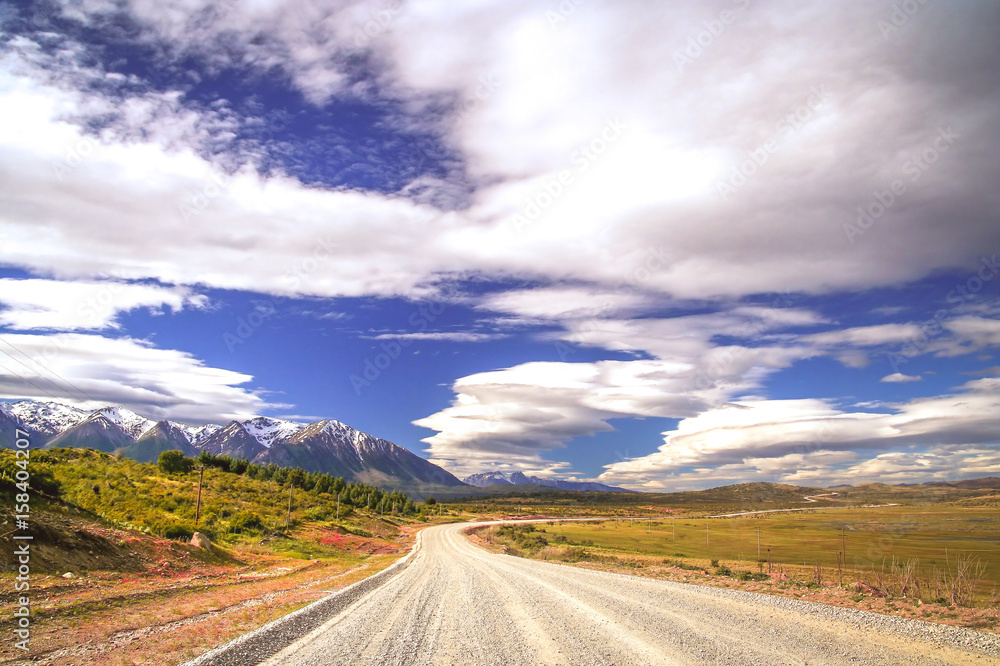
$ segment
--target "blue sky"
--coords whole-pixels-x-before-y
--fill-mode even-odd
[[[4,398],[55,399],[91,407],[120,402],[148,416],[204,424],[259,414],[299,420],[334,418],[408,448],[460,475],[497,469],[601,481],[642,490],[682,489],[758,480],[817,485],[864,481],[903,483],[1000,475],[1000,266],[1000,239],[997,8],[985,1],[949,6],[881,2],[831,7],[793,3],[705,2],[657,7],[632,2],[485,2],[448,8],[433,2],[183,2],[136,0],[67,0],[2,7],[0,27],[0,390]]]

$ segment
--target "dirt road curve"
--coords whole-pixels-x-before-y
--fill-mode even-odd
[[[358,598],[315,629],[303,635],[275,655],[274,631],[261,654],[267,664],[462,664],[905,664],[1000,663],[1000,640],[995,636],[776,597],[617,575],[491,554],[472,545],[461,533],[462,525],[447,525],[424,530],[419,548],[400,572]],[[257,663],[257,658],[244,652],[237,663]]]

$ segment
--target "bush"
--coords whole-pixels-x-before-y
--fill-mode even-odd
[[[763,573],[753,572],[740,570],[735,573],[736,578],[741,581],[764,581],[770,578],[769,574]]]
[[[162,531],[164,537],[170,539],[183,538],[188,539],[192,537],[194,533],[192,529],[184,525],[176,524],[164,527]]]
[[[194,460],[186,457],[180,450],[168,450],[160,454],[157,463],[158,468],[163,472],[167,474],[178,474],[190,472],[194,466]]]
[[[0,492],[15,493],[21,492],[17,487],[18,482],[17,473],[21,468],[17,465],[16,454],[14,450],[4,449],[0,451]],[[32,491],[53,497],[61,497],[61,485],[53,476],[52,471],[33,465],[30,468],[30,476],[29,485]],[[42,463],[49,462],[44,453],[31,450],[30,459],[33,463]]]
[[[234,516],[230,522],[229,533],[260,533],[266,531],[267,528],[262,518],[255,513],[247,512],[240,512]]]
[[[727,566],[725,565],[717,566],[715,574],[721,576],[734,576],[733,571]],[[717,559],[712,561],[717,563]]]

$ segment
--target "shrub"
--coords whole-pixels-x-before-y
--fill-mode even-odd
[[[184,525],[178,524],[170,525],[163,528],[162,532],[164,537],[169,539],[182,538],[191,538],[195,532],[192,529]]]
[[[180,450],[168,450],[160,454],[157,463],[158,468],[163,472],[167,474],[177,474],[190,472],[194,466],[194,460],[186,457]]]
[[[20,469],[17,464],[15,450],[2,449],[0,453],[0,492],[15,493],[19,492],[17,474]],[[33,492],[37,492],[52,497],[61,497],[61,485],[54,477],[50,470],[33,466],[30,472],[30,479],[29,484]],[[40,463],[49,462],[44,453],[32,450],[30,459],[34,463]]]
[[[240,512],[234,516],[230,522],[229,532],[234,533],[259,533],[267,530],[263,519],[258,514],[249,512]]]
[[[740,570],[735,573],[736,578],[741,581],[762,581],[767,580],[771,577],[765,573],[760,573]]]

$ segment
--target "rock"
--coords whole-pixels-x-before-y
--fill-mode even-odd
[[[71,572],[67,572],[62,575],[62,578],[67,579],[74,579],[77,577]]]
[[[212,543],[208,537],[203,534],[199,532],[195,532],[191,539],[190,543],[191,545],[201,549],[208,549],[211,547]]]

